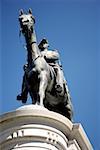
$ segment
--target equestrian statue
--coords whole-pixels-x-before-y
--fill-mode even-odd
[[[60,63],[59,62],[59,54],[57,50],[49,50],[49,44],[47,39],[43,38],[39,44],[37,44],[37,41],[35,31],[35,19],[33,15],[32,16],[32,11],[30,8],[27,14],[25,14],[21,9],[20,12],[19,16],[20,30],[21,32],[25,38],[27,53],[27,63],[23,66],[24,72],[22,86],[21,94],[17,95],[17,100],[21,100],[23,104],[24,103],[27,103],[28,93],[30,94],[32,100],[32,104],[36,104],[42,106],[43,106],[49,110],[60,113],[61,114],[72,120],[73,114],[73,112],[71,100],[68,88],[67,83],[64,77],[62,67]]]

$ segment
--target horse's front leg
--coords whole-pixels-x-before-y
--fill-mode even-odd
[[[40,80],[39,89],[39,102],[41,106],[45,105],[43,103],[43,101],[45,97],[45,93],[47,86],[47,72],[45,71],[41,71],[41,72],[39,76]]]

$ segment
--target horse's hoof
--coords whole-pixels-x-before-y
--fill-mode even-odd
[[[21,96],[21,95],[18,95],[16,99],[20,101],[21,99],[22,101]]]
[[[25,99],[21,101],[23,102],[21,103],[25,104],[27,100]]]
[[[17,100],[25,102],[26,100],[27,102],[27,97],[26,96],[22,96],[21,94],[17,96]]]

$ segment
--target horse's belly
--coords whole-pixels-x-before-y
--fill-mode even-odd
[[[60,103],[61,101],[62,103],[62,97],[58,97],[54,96],[47,92],[46,93],[46,100],[49,104],[54,105],[56,105]]]

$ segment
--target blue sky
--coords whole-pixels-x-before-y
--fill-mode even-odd
[[[0,11],[0,31],[1,35],[0,40],[0,77],[0,114],[10,111],[14,110],[22,105],[20,102],[16,101],[16,95],[20,93],[21,85],[22,81],[23,71],[22,67],[26,62],[26,52],[24,48],[25,43],[23,37],[19,37],[19,24],[18,19],[19,11],[22,7],[26,11],[30,8],[32,8],[36,21],[35,27],[37,36],[38,43],[44,37],[48,39],[51,49],[56,49],[60,52],[61,60],[63,67],[64,73],[67,80],[71,95],[74,108],[74,122],[80,122],[84,128],[95,150],[99,150],[100,148],[99,141],[100,137],[99,133],[100,129],[100,108],[99,110],[100,102],[100,91],[99,93],[100,85],[100,72],[99,68],[100,60],[100,14],[100,2],[95,0],[33,0],[1,0],[0,3],[1,8]],[[32,102],[30,99],[27,104]]]

